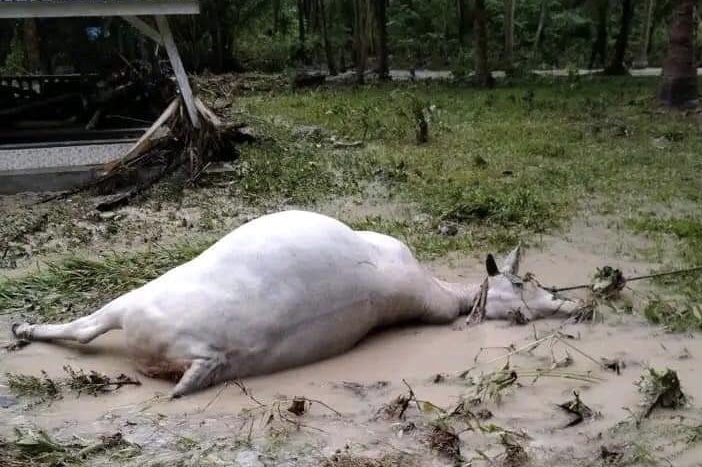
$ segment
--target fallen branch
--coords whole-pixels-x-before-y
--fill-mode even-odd
[[[466,324],[470,326],[473,325],[478,324],[484,321],[486,312],[486,305],[489,283],[487,277],[481,285],[477,296],[474,300],[471,310],[466,320]]]
[[[641,280],[657,278],[674,275],[679,275],[702,271],[702,266],[698,266],[689,268],[659,273],[655,273],[627,278],[623,278],[624,283],[626,283]],[[564,287],[554,287],[546,288],[546,290],[554,293],[568,291],[583,289],[588,289],[592,287],[592,284],[581,284],[577,285]]]

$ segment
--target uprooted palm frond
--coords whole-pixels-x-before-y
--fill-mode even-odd
[[[194,182],[212,162],[235,159],[239,156],[235,144],[253,140],[250,134],[239,131],[244,125],[227,124],[218,117],[196,97],[195,104],[199,121],[199,128],[192,124],[182,103],[182,99],[178,97],[172,101],[166,109],[139,140],[118,160],[107,163],[98,177],[68,192],[46,198],[44,202],[68,196],[83,191],[92,190],[102,194],[118,194],[97,206],[99,211],[108,211],[126,204],[166,176],[182,168],[189,181]]]

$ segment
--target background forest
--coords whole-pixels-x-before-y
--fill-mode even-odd
[[[322,69],[333,75],[350,69],[379,71],[385,77],[389,68],[422,68],[451,70],[457,78],[476,70],[484,82],[488,69],[518,73],[531,69],[605,68],[608,73],[622,74],[630,67],[661,66],[665,55],[670,19],[677,0],[490,0],[202,0],[202,15],[177,19],[174,27],[187,68],[195,72],[215,72],[252,70],[276,72],[304,67]],[[0,62],[6,74],[38,71],[56,73],[62,70],[83,70],[124,64],[115,55],[131,60],[149,57],[152,45],[118,19],[82,19],[4,21],[0,23]]]

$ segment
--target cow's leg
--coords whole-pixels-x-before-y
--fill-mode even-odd
[[[121,324],[117,313],[103,309],[91,315],[77,319],[69,323],[63,324],[33,325],[28,323],[12,325],[12,331],[16,338],[41,341],[54,340],[70,340],[77,341],[81,343],[88,343],[98,336],[111,330],[120,328]]]
[[[210,357],[193,359],[192,363],[183,375],[175,387],[172,392],[172,397],[177,398],[211,386],[221,381],[225,375],[225,367],[226,363],[224,358],[218,355],[214,355]]]

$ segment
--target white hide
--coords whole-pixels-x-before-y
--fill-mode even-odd
[[[403,242],[379,233],[354,231],[337,220],[315,213],[299,211],[284,211],[256,219],[234,230],[197,257],[154,280],[116,299],[94,314],[63,325],[21,325],[12,327],[17,336],[36,340],[69,339],[86,342],[111,329],[124,328],[127,346],[143,373],[163,377],[183,375],[172,393],[177,396],[229,379],[267,373],[324,359],[347,351],[372,330],[380,326],[415,320],[427,323],[449,323],[469,311],[480,286],[451,284],[436,279],[421,266]],[[486,309],[488,318],[504,318],[518,308],[527,318],[534,319],[560,311],[573,312],[578,303],[556,299],[545,290],[515,283],[511,274],[515,274],[520,254],[515,250],[500,274],[491,277]]]

